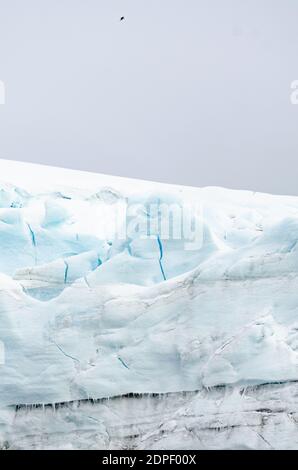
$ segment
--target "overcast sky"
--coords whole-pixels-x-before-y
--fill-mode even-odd
[[[298,77],[298,1],[292,0],[0,0],[0,78],[6,85],[6,105],[0,105],[0,158],[30,161],[118,175],[199,186],[214,185],[277,193],[298,194],[298,106],[290,103],[290,83]],[[123,14],[125,21],[118,21]]]

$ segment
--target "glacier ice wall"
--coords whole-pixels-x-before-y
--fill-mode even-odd
[[[264,384],[259,386],[243,388],[235,386],[206,389],[196,392],[165,394],[153,394],[122,396],[108,399],[81,401],[41,406],[24,406],[15,409],[10,407],[0,414],[0,422],[1,430],[5,430],[0,448],[7,449],[133,449],[161,450],[166,449],[190,450],[219,449],[255,449],[259,450],[286,449],[298,449],[297,410],[297,388],[295,383],[290,384]]]
[[[202,405],[202,393],[224,387],[232,391],[277,384],[295,388],[298,378],[298,284],[297,277],[298,255],[298,199],[294,197],[273,196],[245,191],[233,191],[220,188],[187,188],[12,162],[2,160],[0,167],[0,340],[3,345],[3,357],[0,361],[0,407],[4,410],[22,410],[24,406],[44,406],[110,398],[130,394],[173,394],[181,392],[195,393]],[[144,239],[138,231],[123,239],[116,237],[120,226],[115,223],[115,208],[119,202],[125,207],[140,205],[152,204],[200,204],[201,243],[192,250],[185,250],[185,239],[160,239],[158,227],[151,239]],[[4,428],[6,434],[12,433],[8,419]]]

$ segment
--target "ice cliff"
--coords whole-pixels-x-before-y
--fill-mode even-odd
[[[0,447],[25,448],[105,448],[109,447],[164,448],[255,448],[298,447],[297,414],[298,372],[298,198],[216,188],[187,188],[1,160],[0,168]],[[159,219],[162,204],[183,208],[193,205],[201,209],[191,216],[201,235],[190,249],[187,235],[163,239],[158,222],[149,239],[143,236],[144,221]],[[119,207],[131,209],[130,223],[133,228],[126,237],[118,236],[127,220],[122,220],[115,209]],[[156,215],[145,211],[150,205],[158,208]],[[233,433],[234,428],[243,428],[242,437]],[[34,424],[29,437],[25,437],[29,423]],[[50,430],[45,437],[43,430],[45,422]]]

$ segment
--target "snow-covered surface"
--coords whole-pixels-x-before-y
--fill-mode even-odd
[[[202,394],[219,386],[229,386],[231,397],[247,387],[279,382],[290,388],[294,398],[298,371],[298,198],[213,188],[187,188],[0,160],[0,339],[4,344],[5,360],[0,361],[0,430],[3,440],[12,433],[11,414],[16,406],[65,403],[91,399],[96,400],[133,393],[173,393],[181,399],[179,392],[195,392],[207,422],[212,395],[204,398]],[[138,234],[125,240],[118,240],[113,221],[115,207],[119,202],[127,205],[152,203],[201,204],[202,244],[190,251],[185,249],[185,240],[161,240],[157,237],[146,241]],[[210,442],[210,446],[226,447],[236,442],[222,440]],[[37,409],[37,427],[50,418]],[[237,398],[240,424],[243,416],[242,401]],[[102,405],[96,404],[96,419],[101,421]],[[70,420],[65,409],[58,418],[62,422]],[[25,417],[22,425],[16,425],[16,433],[21,433],[27,422]],[[71,441],[72,447],[84,447],[84,438],[79,442]],[[167,398],[168,407],[176,409],[175,399]],[[176,447],[171,440],[165,448]],[[146,398],[140,397],[141,409]],[[256,436],[255,447],[261,447]],[[35,445],[27,440],[25,446]]]

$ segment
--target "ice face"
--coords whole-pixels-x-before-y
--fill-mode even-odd
[[[154,450],[175,449],[179,450],[202,449],[298,449],[297,410],[297,385],[292,383],[286,384],[266,384],[255,387],[223,387],[195,392],[159,394],[132,394],[111,399],[85,400],[56,404],[36,405],[26,405],[7,409],[0,414],[0,449],[120,449],[139,449]]]
[[[0,362],[0,406],[68,402],[75,400],[98,399],[132,393],[161,393],[200,390],[221,385],[246,386],[257,384],[295,381],[298,376],[297,291],[298,241],[298,199],[214,188],[201,189],[172,186],[18,163],[0,161],[0,339],[4,347],[6,361]],[[162,204],[183,207],[190,204],[200,204],[201,210],[197,221],[200,225],[201,241],[190,249],[186,248],[186,236],[164,239],[157,224],[149,238],[143,237],[143,220],[154,220],[155,216],[145,211],[157,202],[158,210]],[[119,225],[116,209],[119,205],[133,210],[130,217],[131,228],[125,237],[117,237],[123,228],[123,219]]]

